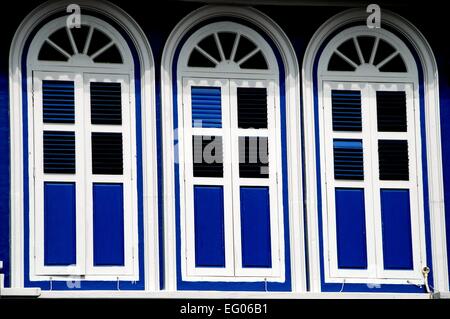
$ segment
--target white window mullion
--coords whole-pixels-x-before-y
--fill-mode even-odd
[[[367,223],[367,231],[371,233],[370,241],[367,242],[372,252],[372,260],[371,258],[372,270],[371,277],[375,278],[379,278],[383,267],[383,243],[381,239],[382,230],[381,205],[379,171],[378,146],[378,141],[377,134],[378,130],[377,119],[377,112],[376,93],[371,85],[367,83],[364,95],[366,102],[366,122],[364,126],[367,132],[367,142],[368,146],[366,154],[370,162],[365,172],[370,178],[367,184],[367,189],[366,193],[370,195],[370,200],[367,200],[366,207],[366,218],[370,219],[370,223]]]

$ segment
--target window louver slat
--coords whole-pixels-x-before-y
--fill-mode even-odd
[[[192,123],[193,127],[216,128],[222,127],[221,102],[221,88],[215,87],[192,87],[191,91],[192,105]]]
[[[90,84],[91,104],[91,124],[122,125],[122,112],[121,83],[109,83],[93,82]]]
[[[334,140],[333,144],[334,150],[334,173],[335,179],[342,180],[364,180],[364,174],[363,155],[362,140]]]
[[[269,178],[268,146],[268,137],[239,137],[239,170],[241,178]]]
[[[237,88],[238,119],[239,128],[245,128],[262,129],[267,128],[267,122],[268,118],[267,113],[267,92],[266,88]]]
[[[343,90],[332,90],[332,111],[333,131],[362,131],[361,106],[361,91]]]
[[[49,174],[75,174],[75,136],[74,132],[52,131],[44,131],[43,140],[44,156],[44,173]]]
[[[52,81],[44,80],[42,84],[43,94],[43,123],[50,123],[71,124],[75,123],[75,115],[74,111],[75,107],[74,82],[70,81]]]
[[[217,177],[215,178],[223,177],[223,150],[222,137],[218,136],[206,137],[208,136],[192,136],[193,146],[193,173],[194,177]]]
[[[380,180],[400,180],[405,181],[409,180],[409,167],[408,146],[408,142],[404,140],[378,140],[379,164],[379,168]]]
[[[401,91],[394,92],[392,91],[376,91],[377,101],[377,112],[378,130],[381,132],[406,132],[407,130],[406,98],[405,92]]]
[[[122,133],[92,133],[92,166],[93,174],[106,175],[123,175],[123,150]]]

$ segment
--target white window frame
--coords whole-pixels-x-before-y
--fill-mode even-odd
[[[178,105],[186,107],[191,102],[186,98],[190,95],[190,91],[187,87],[193,83],[217,83],[229,90],[232,97],[237,85],[247,85],[244,83],[267,83],[268,95],[268,103],[271,98],[274,102],[273,115],[268,114],[269,126],[271,120],[275,126],[269,137],[269,141],[275,138],[275,147],[276,153],[269,155],[269,162],[276,165],[269,165],[269,169],[272,176],[269,183],[263,179],[240,179],[245,180],[242,185],[261,186],[270,185],[271,214],[272,268],[268,269],[245,269],[241,266],[240,245],[240,215],[240,201],[238,196],[234,196],[233,210],[233,229],[229,229],[232,220],[225,220],[226,233],[234,232],[224,237],[234,238],[235,253],[226,250],[226,262],[231,258],[235,258],[233,264],[222,270],[223,275],[215,269],[195,268],[195,251],[193,246],[195,233],[187,234],[194,227],[188,223],[193,221],[193,197],[191,192],[186,189],[193,185],[188,177],[193,175],[188,173],[191,164],[185,163],[191,160],[192,154],[189,150],[192,141],[186,141],[184,137],[190,135],[186,132],[191,132],[192,120],[190,111],[179,110],[178,115],[178,120],[180,127],[178,131],[178,149],[180,176],[180,203],[182,279],[188,281],[256,282],[261,281],[283,282],[285,278],[284,239],[284,221],[282,188],[281,159],[273,158],[281,155],[281,128],[279,110],[279,95],[274,93],[279,91],[278,82],[279,78],[277,62],[271,48],[257,32],[245,26],[232,22],[217,22],[206,26],[195,32],[186,42],[181,51],[178,66],[177,83],[182,93],[178,95]],[[233,63],[222,62],[217,67],[212,69],[187,67],[187,61],[192,50],[201,39],[208,35],[220,31],[228,31],[244,35],[253,41],[262,51],[266,59],[268,70],[254,70],[240,69]],[[239,174],[239,154],[235,153],[232,160],[233,166],[232,173],[233,177],[227,181],[223,180],[223,185],[233,183],[233,194],[239,189],[239,185],[234,185],[233,181],[239,179],[233,175]],[[237,130],[237,111],[226,115],[222,105],[222,121],[227,120],[233,113],[231,132],[236,139],[239,134],[232,132]],[[203,132],[207,135],[213,135],[218,129],[205,129],[195,128],[196,133]],[[258,131],[265,130],[246,130],[245,136],[259,135]],[[232,147],[237,140],[224,143],[224,155],[227,147]],[[237,101],[233,101],[228,98],[230,107],[237,107]],[[224,180],[226,177],[226,162],[224,162]],[[226,216],[228,203],[224,202]],[[273,194],[273,189],[277,189],[277,194]],[[224,188],[224,196],[228,195]],[[192,207],[191,213],[187,207]],[[212,185],[210,180],[208,185]]]
[[[65,281],[74,279],[110,281],[125,280],[139,280],[138,232],[136,168],[135,103],[134,92],[130,89],[135,87],[133,60],[125,41],[117,31],[108,24],[96,18],[85,15],[82,19],[82,23],[103,30],[109,34],[122,54],[123,64],[92,63],[81,59],[72,59],[67,62],[43,62],[37,60],[38,53],[42,45],[49,35],[53,32],[66,25],[66,17],[53,20],[40,29],[31,44],[29,56],[27,85],[30,89],[35,84],[33,78],[35,74],[48,74],[48,78],[56,79],[55,75],[62,79],[76,78],[75,89],[76,103],[89,103],[89,94],[86,85],[90,78],[107,79],[123,83],[128,82],[122,89],[126,93],[122,97],[123,104],[122,111],[122,126],[95,125],[95,130],[108,132],[123,131],[123,145],[124,175],[119,178],[104,176],[100,178],[89,176],[86,164],[89,160],[85,157],[79,158],[78,146],[76,145],[76,158],[77,175],[80,168],[86,171],[86,179],[104,182],[131,179],[133,183],[124,183],[124,227],[129,227],[124,229],[124,266],[100,267],[93,267],[91,264],[93,257],[92,210],[84,216],[77,216],[77,265],[73,267],[56,267],[43,265],[43,248],[39,248],[36,238],[43,238],[43,228],[38,219],[39,213],[32,203],[43,207],[37,195],[34,179],[31,173],[29,183],[30,193],[30,249],[29,253],[30,271],[30,279],[34,281]],[[39,163],[35,160],[38,155],[34,145],[35,123],[35,117],[34,110],[39,108],[34,100],[36,94],[29,94],[28,122],[29,134],[28,142],[29,152],[29,172],[39,171],[35,168]],[[77,187],[77,206],[89,204],[87,197],[92,191],[85,186],[83,190]],[[90,124],[90,107],[82,113],[76,111],[76,120],[82,118],[85,126],[76,130],[85,130]],[[45,124],[55,130],[67,130],[68,124]],[[90,153],[90,138],[85,137],[88,132],[84,131],[83,143],[86,151]],[[129,114],[124,113],[124,106],[129,106]],[[131,212],[126,211],[126,205],[133,208]],[[125,129],[128,125],[130,131],[127,135]],[[54,174],[51,174],[52,181],[58,181],[53,179]],[[124,123],[128,118],[128,124]],[[128,155],[129,161],[125,160]]]
[[[416,149],[420,144],[420,116],[414,106],[414,91],[412,83],[390,83],[386,84],[363,82],[337,82],[323,81],[323,108],[320,108],[321,124],[321,141],[323,141],[324,157],[324,201],[323,227],[325,261],[325,277],[327,282],[383,283],[408,283],[423,284],[422,268],[426,263],[423,198],[417,195],[422,192],[421,167],[421,152]],[[335,201],[334,196],[335,188],[360,188],[364,189],[367,256],[368,269],[364,270],[356,270],[338,269],[337,262],[337,257],[335,209]],[[384,270],[383,263],[383,253],[380,189],[408,189],[410,193],[411,228],[413,260],[413,270]],[[379,174],[377,143],[381,139],[396,139],[408,141],[409,168],[410,176],[409,181],[379,181]],[[385,91],[405,91],[407,98],[407,132],[378,132],[376,123],[377,109],[375,91]],[[331,91],[336,89],[343,90],[357,90],[361,92],[362,132],[337,132],[332,130],[332,114]],[[335,180],[334,176],[333,149],[333,141],[335,139],[355,139],[362,140],[364,160],[364,181],[351,181]]]
[[[184,119],[183,131],[180,135],[180,144],[184,146],[184,153],[185,207],[186,216],[182,218],[185,226],[186,241],[183,251],[186,255],[186,278],[193,281],[220,280],[220,277],[226,277],[223,281],[230,281],[230,276],[242,281],[249,281],[259,277],[267,278],[271,281],[283,277],[281,270],[284,258],[284,245],[282,223],[282,204],[279,199],[281,190],[280,172],[281,164],[277,154],[281,154],[280,145],[276,140],[279,130],[275,113],[275,85],[273,81],[261,80],[240,80],[193,78],[184,78],[183,85],[183,107]],[[201,185],[222,186],[224,190],[224,222],[225,244],[225,268],[201,268],[195,266],[195,249],[194,198],[193,193],[194,185]],[[269,188],[271,237],[271,246],[272,268],[242,268],[240,209],[240,202],[239,195],[241,186],[260,186]],[[267,88],[268,96],[268,129],[242,129],[238,128],[236,91],[238,87],[254,87]],[[207,178],[193,177],[192,149],[192,136],[221,136],[223,143],[223,178]],[[190,91],[192,86],[201,86],[220,87],[222,98],[222,128],[192,128],[191,97]],[[269,145],[269,178],[239,178],[239,136],[267,137]]]

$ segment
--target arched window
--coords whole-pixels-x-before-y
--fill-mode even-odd
[[[181,51],[178,63],[179,104],[179,141],[182,231],[185,235],[182,240],[183,279],[189,281],[281,281],[284,277],[282,210],[281,197],[281,163],[279,103],[278,68],[274,53],[264,39],[254,30],[235,22],[216,22],[199,29],[186,42]]]
[[[83,14],[81,28],[68,29],[65,17],[53,20],[42,27],[32,41],[27,60],[29,86],[32,90],[32,106],[29,111],[30,188],[31,192],[30,211],[32,233],[31,238],[31,275],[38,280],[57,279],[70,275],[77,275],[86,280],[101,280],[138,279],[138,260],[134,250],[137,244],[136,134],[135,129],[134,66],[130,50],[119,32],[102,20]]]
[[[318,71],[321,165],[323,192],[323,223],[325,278],[326,282],[383,283],[423,283],[422,267],[426,265],[423,196],[422,186],[418,73],[414,58],[403,42],[387,30],[372,30],[362,26],[347,29],[338,34],[327,44],[319,61]]]

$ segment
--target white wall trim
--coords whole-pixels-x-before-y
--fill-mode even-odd
[[[405,19],[394,13],[383,9],[382,16],[382,25],[388,25],[401,33],[413,46],[421,61],[424,75],[424,86],[425,97],[427,158],[428,166],[429,202],[431,231],[434,285],[435,291],[448,291],[448,269],[447,264],[446,241],[444,200],[442,166],[438,80],[438,71],[436,62],[430,46],[418,29]],[[367,14],[365,10],[357,9],[351,9],[333,16],[318,29],[312,38],[306,50],[303,63],[302,74],[303,81],[302,88],[304,107],[305,139],[305,150],[306,202],[308,214],[308,237],[309,265],[311,285],[311,291],[320,292],[320,267],[321,257],[319,253],[319,241],[316,166],[314,123],[314,94],[313,71],[314,61],[319,50],[326,38],[338,29],[353,22],[366,20]]]
[[[159,258],[158,239],[157,168],[156,149],[156,119],[154,73],[154,62],[150,45],[143,31],[133,19],[121,9],[106,1],[78,0],[77,4],[86,9],[103,14],[111,19],[126,31],[136,47],[139,56],[141,71],[142,136],[143,143],[142,148],[143,173],[144,225],[144,247],[145,289],[149,291],[159,290],[159,267],[157,262]],[[25,44],[31,31],[42,21],[53,14],[59,12],[65,12],[67,6],[74,2],[69,0],[44,3],[31,12],[23,21],[17,31],[11,44],[9,65],[11,141],[15,141],[11,145],[11,288],[22,288],[24,284],[24,232],[23,159],[22,112],[22,65],[21,60]]]
[[[185,17],[174,29],[169,37],[163,52],[161,71],[162,99],[163,150],[164,158],[163,166],[164,186],[164,212],[165,228],[164,232],[165,252],[165,276],[166,290],[173,291],[177,289],[175,203],[175,179],[174,162],[176,150],[174,146],[173,110],[172,83],[177,80],[172,78],[172,68],[175,52],[183,36],[192,28],[203,21],[216,17],[234,17],[243,19],[252,23],[261,29],[271,38],[278,48],[281,54],[285,68],[287,137],[288,184],[289,202],[290,244],[292,283],[292,288],[294,292],[306,291],[305,262],[303,228],[303,204],[300,175],[302,177],[300,137],[301,133],[300,120],[300,110],[299,69],[294,50],[287,36],[277,24],[267,16],[257,10],[247,7],[219,6],[204,6]]]

